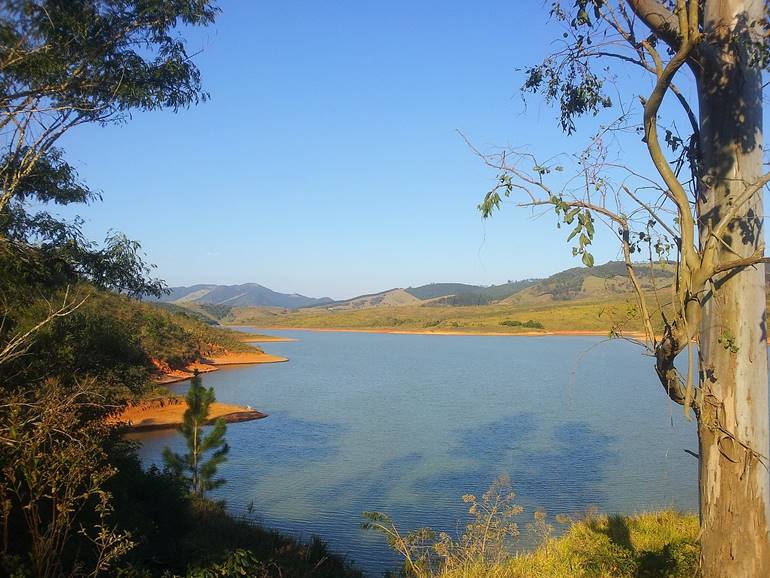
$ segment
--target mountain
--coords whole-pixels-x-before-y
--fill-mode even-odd
[[[331,298],[312,298],[297,294],[287,294],[276,292],[259,284],[250,283],[239,285],[196,285],[188,287],[174,287],[170,289],[170,293],[159,300],[163,302],[188,307],[192,305],[217,305],[229,307],[277,307],[291,309],[297,309],[332,302]]]
[[[538,280],[524,280],[488,287],[458,283],[434,283],[417,287],[411,287],[404,289],[396,288],[381,292],[358,296],[351,299],[317,304],[313,306],[331,310],[359,309],[381,306],[420,305],[433,306],[454,305],[458,306],[487,304],[505,298],[534,284]]]
[[[501,304],[520,305],[549,302],[609,299],[632,294],[634,290],[624,263],[619,261],[612,261],[589,268],[583,267],[572,268],[555,274],[545,279],[536,280],[529,286],[523,288],[500,300]],[[673,279],[673,264],[655,265],[651,272],[648,264],[640,264],[635,268],[637,277],[643,290],[649,291],[669,287]]]
[[[230,285],[199,285],[171,288],[170,294],[160,299],[166,307],[182,307],[211,323],[217,323],[227,319],[234,308],[254,307],[258,308],[297,309],[340,311],[366,309],[380,307],[419,306],[428,307],[496,305],[526,305],[552,302],[611,299],[632,295],[633,289],[623,262],[611,261],[591,268],[577,267],[562,271],[544,279],[528,279],[487,286],[458,283],[433,283],[416,287],[396,288],[337,301],[327,298],[313,298],[297,294],[279,293],[257,284]],[[667,288],[673,279],[672,264],[655,265],[652,274],[647,264],[637,266],[637,275],[644,290]]]
[[[381,306],[395,306],[415,304],[421,304],[422,300],[408,293],[407,290],[397,288],[377,293],[363,295],[350,299],[317,304],[312,306],[317,308],[321,307],[330,310],[341,310],[360,309]]]
[[[515,294],[537,283],[538,279],[527,279],[519,281],[509,281],[505,284],[488,286],[480,286],[452,283],[436,283],[414,288],[409,288],[404,291],[423,300],[425,305],[432,306],[460,306],[483,305],[499,301]]]

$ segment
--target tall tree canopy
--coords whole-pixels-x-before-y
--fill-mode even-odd
[[[656,357],[655,369],[668,396],[698,420],[702,566],[704,577],[729,576],[756,577],[770,575],[770,492],[768,424],[768,386],[763,213],[763,191],[770,179],[763,166],[763,75],[770,63],[768,9],[762,0],[571,0],[552,2],[550,15],[562,28],[557,51],[525,70],[524,93],[540,95],[558,108],[560,126],[569,135],[580,132],[582,116],[599,116],[602,122],[580,154],[555,161],[540,162],[534,153],[517,150],[483,157],[498,173],[498,183],[479,206],[486,217],[508,197],[518,197],[520,206],[553,208],[559,223],[573,228],[568,239],[587,266],[594,264],[591,252],[596,222],[604,222],[617,239],[638,298],[638,310],[647,336],[642,344]],[[664,291],[644,292],[638,280],[639,258],[649,262],[645,269],[655,280],[655,262],[675,261],[675,282]],[[631,165],[623,161],[623,148],[636,142],[646,152],[647,162]],[[686,350],[688,371],[682,376],[673,361]],[[644,79],[638,82],[619,81],[620,72]],[[693,87],[698,99],[688,97]]]
[[[125,122],[133,111],[183,108],[208,98],[201,86],[200,75],[176,29],[180,26],[204,26],[212,22],[218,10],[211,0],[1,0],[0,5],[0,256],[4,258],[5,273],[23,275],[26,280],[69,280],[74,276],[83,276],[100,285],[132,294],[158,293],[163,286],[156,280],[146,280],[149,269],[142,259],[137,244],[118,234],[110,235],[101,247],[83,237],[80,220],[65,221],[52,215],[44,206],[91,202],[100,196],[80,179],[57,144],[65,133],[84,123],[107,124]]]

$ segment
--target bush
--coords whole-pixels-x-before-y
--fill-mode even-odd
[[[697,538],[699,526],[696,515],[668,511],[647,513],[636,516],[602,516],[591,514],[577,521],[557,516],[558,523],[568,525],[562,537],[553,537],[554,527],[548,523],[544,512],[536,512],[528,528],[540,545],[530,553],[514,553],[514,543],[520,534],[516,519],[523,509],[514,503],[513,494],[505,479],[497,480],[480,500],[471,495],[464,496],[470,520],[461,536],[456,539],[424,527],[403,535],[387,515],[378,512],[364,513],[364,527],[378,531],[386,537],[390,546],[404,558],[404,574],[421,578],[687,578],[697,575],[699,556]]]
[[[542,323],[533,320],[529,320],[522,323],[521,321],[508,319],[499,322],[499,325],[503,326],[518,327],[539,329],[543,329],[544,327]]]

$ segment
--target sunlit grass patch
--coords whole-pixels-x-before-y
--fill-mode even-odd
[[[391,548],[400,554],[404,560],[403,574],[421,578],[690,578],[697,575],[699,556],[697,541],[699,523],[696,515],[668,510],[629,516],[588,513],[578,519],[556,517],[563,530],[560,537],[544,512],[535,512],[531,523],[526,524],[527,530],[539,545],[531,552],[517,552],[520,530],[518,522],[524,510],[514,501],[515,495],[507,478],[500,478],[479,498],[470,494],[463,497],[468,513],[469,520],[461,536],[455,537],[425,527],[403,533],[387,515],[377,512],[365,512],[363,527],[378,532],[384,536]]]
[[[519,555],[494,568],[478,568],[479,573],[469,573],[449,571],[439,574],[448,578],[454,576],[502,576],[514,578],[557,578],[569,576],[579,578],[658,578],[682,578],[695,576],[698,564],[699,550],[697,543],[698,521],[696,515],[667,511],[646,513],[634,516],[597,516],[574,522],[562,536],[545,542],[532,553]]]

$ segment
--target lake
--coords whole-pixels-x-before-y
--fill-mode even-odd
[[[300,341],[260,344],[269,353],[289,357],[289,363],[233,367],[203,376],[204,385],[214,387],[219,401],[249,405],[270,415],[267,419],[228,425],[229,460],[219,471],[229,482],[211,496],[225,500],[231,513],[244,514],[251,503],[255,517],[267,525],[308,538],[315,533],[374,577],[399,562],[379,536],[360,529],[361,511],[376,510],[388,513],[403,528],[426,526],[455,533],[464,521],[463,493],[483,493],[497,476],[507,473],[525,511],[519,526],[524,527],[537,507],[553,514],[576,514],[596,505],[601,511],[628,513],[663,507],[697,509],[697,461],[683,450],[697,451],[695,423],[686,421],[680,407],[669,401],[655,375],[652,360],[638,347],[625,341],[579,336],[514,337],[413,335],[293,331],[268,331]],[[130,436],[141,441],[144,463],[161,463],[160,453],[166,444],[181,452],[183,440],[174,432],[150,432]],[[171,388],[183,393],[184,382]]]

